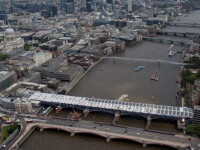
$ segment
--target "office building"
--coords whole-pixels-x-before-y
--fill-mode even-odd
[[[128,12],[131,12],[132,10],[132,0],[128,0]]]
[[[70,2],[71,3],[66,3],[65,8],[66,6],[65,12],[68,14],[73,14],[74,12],[74,3]]]

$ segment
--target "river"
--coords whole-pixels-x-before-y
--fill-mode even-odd
[[[176,78],[179,74],[179,67],[181,66],[170,64],[164,63],[158,64],[158,60],[176,61],[180,62],[181,58],[180,54],[176,54],[176,55],[172,57],[168,57],[169,49],[169,45],[162,44],[158,43],[146,42],[131,47],[127,47],[126,51],[113,55],[116,57],[144,59],[141,61],[136,60],[132,60],[108,59],[104,60],[91,70],[88,73],[69,93],[69,95],[72,95],[90,97],[105,98],[114,100],[118,98],[123,94],[128,94],[129,101],[167,105],[176,105],[176,100],[175,96],[177,87]],[[151,73],[159,72],[159,82],[150,80]],[[134,68],[138,66],[144,66],[143,70],[139,72],[135,72]],[[177,50],[182,50],[184,47],[175,46]],[[150,62],[147,60],[157,60],[154,62]]]
[[[128,47],[127,46],[126,51],[115,54],[110,57],[133,58],[133,60],[125,60],[108,58],[104,60],[88,72],[88,73],[69,93],[69,95],[104,98],[115,100],[123,94],[128,94],[129,101],[158,104],[167,105],[176,105],[176,100],[175,96],[177,88],[176,77],[180,74],[178,65],[163,63],[158,64],[159,59],[167,61],[180,62],[182,61],[180,53],[168,58],[169,48],[170,45],[165,44],[148,42],[144,41],[143,43]],[[68,133],[58,131],[46,130],[42,132],[36,130],[20,147],[24,150],[90,150],[133,150],[131,149],[140,150],[144,150],[140,144],[137,143],[119,140],[112,140],[107,144],[104,139],[99,137],[87,135],[75,135],[74,137],[70,137]],[[117,124],[131,126],[140,128],[144,128],[146,121],[140,118],[132,117],[122,117]],[[172,123],[157,122],[153,121],[149,129],[180,133],[176,128],[176,124]],[[81,116],[81,119],[102,122],[111,123],[113,116],[111,115],[100,113],[90,113],[87,119]],[[191,16],[193,16],[194,20],[200,20],[199,18],[200,11],[196,11],[186,17],[182,16],[181,20],[187,20],[191,23]],[[68,113],[73,110],[66,109],[57,114],[53,111],[50,115],[58,117],[66,117]],[[145,150],[169,150],[173,148],[157,146],[147,146]],[[157,71],[159,74],[159,81],[151,81],[150,78],[151,74]],[[200,28],[179,28],[183,33],[186,29],[195,32]],[[134,68],[138,66],[144,66],[143,70],[135,73]],[[180,51],[184,48],[180,46],[176,46],[173,48]],[[176,27],[171,26],[167,29],[177,31]],[[134,58],[143,59],[142,61],[134,60]],[[153,62],[147,60],[157,60]]]

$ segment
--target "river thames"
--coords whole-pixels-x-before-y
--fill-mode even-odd
[[[135,102],[148,103],[166,105],[176,105],[176,97],[177,86],[176,79],[180,74],[180,66],[178,65],[167,63],[157,63],[161,60],[172,62],[182,62],[181,54],[178,53],[172,57],[168,57],[169,49],[170,45],[168,44],[155,43],[143,41],[142,43],[127,47],[125,51],[115,54],[104,60],[88,72],[82,79],[69,93],[69,95],[103,98],[114,100],[118,98],[123,94],[128,94],[128,100]],[[69,133],[60,131],[46,130],[42,132],[36,130],[20,147],[24,150],[67,150],[117,150],[115,149],[122,150],[170,150],[171,148],[152,145],[145,148],[140,144],[132,142],[119,140],[112,140],[108,143],[102,138],[90,135],[78,134],[73,137],[70,137]],[[122,117],[117,124],[122,125],[140,128],[145,128],[146,121],[144,119],[135,117]],[[153,121],[149,129],[178,133],[176,134],[182,134],[182,132],[177,130],[175,123],[155,122]],[[87,119],[82,116],[80,118],[86,120],[110,123],[112,122],[113,116],[108,114],[98,113],[90,113]],[[58,117],[66,117],[68,113],[73,111],[69,109],[67,110],[63,110],[57,115],[54,110],[50,115]],[[154,81],[150,80],[151,73],[159,72],[159,81]],[[144,66],[144,69],[139,72],[135,72],[134,68],[138,66]],[[174,49],[178,51],[182,51],[184,47],[174,45]],[[195,32],[199,28],[187,28],[187,30]],[[111,57],[128,58],[130,60],[122,59],[114,59]],[[166,27],[170,30],[176,30],[176,27]],[[185,19],[187,20],[185,16],[181,16],[179,20]],[[200,11],[194,12],[199,17]],[[185,31],[185,28],[181,29],[179,30]]]

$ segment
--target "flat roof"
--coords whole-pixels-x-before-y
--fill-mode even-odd
[[[182,107],[168,106],[151,104],[128,102],[116,100],[111,100],[94,98],[80,97],[64,95],[47,93],[33,92],[32,93],[25,97],[31,100],[35,100],[48,103],[64,104],[71,105],[77,105],[87,107],[95,107],[103,109],[110,109],[118,111],[118,110],[122,111],[149,114],[162,115],[170,117],[177,117],[192,118],[193,116],[193,112],[191,108]]]

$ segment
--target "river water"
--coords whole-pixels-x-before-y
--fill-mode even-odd
[[[123,94],[128,94],[129,101],[167,105],[176,105],[176,100],[175,96],[177,88],[176,77],[180,74],[179,69],[180,66],[167,63],[162,63],[158,64],[159,59],[167,61],[180,62],[182,61],[180,54],[177,54],[171,57],[168,57],[169,49],[170,45],[158,43],[146,42],[132,46],[127,47],[125,51],[115,54],[110,57],[132,58],[132,60],[125,60],[109,58],[104,60],[87,73],[87,75],[70,91],[69,95],[104,98],[115,100]],[[169,150],[173,148],[157,146],[147,146],[146,148],[142,148],[141,144],[119,140],[113,140],[109,143],[105,142],[105,139],[99,137],[87,135],[75,135],[74,137],[70,137],[68,133],[59,131],[46,130],[42,132],[36,130],[20,147],[24,150],[90,150],[144,150]],[[150,129],[176,133],[181,134],[181,132],[176,129],[176,125],[173,123],[157,122],[153,121],[150,127]],[[129,117],[122,117],[117,124],[122,125],[144,128],[146,122],[143,118]],[[81,116],[81,119],[102,122],[111,123],[113,119],[112,115],[100,113],[90,113],[87,119]],[[66,117],[68,113],[73,110],[68,109],[64,109],[57,115],[54,110],[50,115],[58,117]],[[159,72],[159,81],[150,81],[150,75],[155,72]],[[138,66],[144,66],[143,70],[135,73],[134,68]],[[200,11],[194,12],[194,20],[199,18]],[[185,28],[194,32],[195,32],[200,30],[200,28]],[[185,47],[175,46],[174,49],[180,51]],[[193,14],[188,16],[187,19],[183,15],[181,19],[190,20]],[[177,31],[176,27],[167,27],[168,29]],[[142,59],[142,61],[135,60],[133,58]],[[183,32],[185,29],[178,28]],[[156,60],[151,62],[148,60]]]
[[[184,14],[180,16],[178,16],[176,20],[173,22],[182,23],[196,23],[200,24],[200,10],[195,11],[188,14]],[[166,29],[175,32],[173,31],[180,32],[185,32],[196,33],[200,33],[200,28],[186,27],[171,26],[167,26]]]
[[[179,74],[179,67],[181,66],[170,64],[164,63],[158,64],[158,60],[176,61],[180,62],[181,58],[180,54],[176,54],[176,55],[172,57],[168,57],[169,49],[169,45],[166,45],[158,43],[146,42],[131,47],[127,47],[126,51],[113,55],[116,57],[133,58],[133,60],[107,59],[104,60],[91,70],[88,73],[69,93],[69,95],[72,95],[90,97],[105,98],[114,100],[118,98],[123,94],[128,94],[129,101],[167,105],[176,105],[176,98],[175,98],[177,86],[176,82],[176,78]],[[150,80],[151,73],[158,72],[160,78],[158,82]],[[144,66],[143,70],[139,72],[135,72],[134,68],[138,66]],[[184,47],[175,46],[177,50],[182,50]],[[142,61],[134,60],[135,58],[144,60]],[[147,60],[157,60],[154,62],[150,62]],[[154,99],[151,98],[154,97]]]
[[[141,145],[133,142],[124,141],[120,140],[112,140],[111,142],[107,143],[104,138],[103,138],[96,136],[87,135],[81,134],[83,135],[78,134],[73,137],[72,137],[67,133],[59,131],[60,132],[46,130],[46,131],[41,132],[39,131],[35,131],[23,144],[21,148],[24,150],[173,150],[173,149],[165,147],[152,146],[148,146],[144,149]]]

